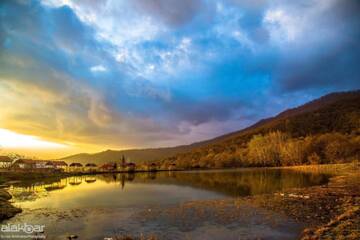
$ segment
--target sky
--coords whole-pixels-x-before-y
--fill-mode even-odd
[[[108,149],[121,149],[172,146],[200,141],[243,128],[257,121],[331,92],[360,89],[360,2],[356,0],[193,0],[44,0],[40,1],[12,0],[2,0],[0,4],[0,143],[1,153],[16,152],[45,158],[62,156],[79,152],[93,152]]]

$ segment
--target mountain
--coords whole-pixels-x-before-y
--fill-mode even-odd
[[[284,126],[280,126],[284,121],[280,120],[287,120],[288,126],[291,120],[295,122],[295,116],[300,116],[304,117],[321,109],[325,112],[327,107],[331,108],[333,104],[341,105],[342,104],[346,106],[346,107],[339,110],[344,111],[353,112],[354,109],[359,109],[360,105],[360,90],[355,91],[331,93],[309,102],[305,104],[298,107],[293,108],[286,110],[275,116],[269,118],[263,119],[252,125],[248,127],[238,131],[223,135],[205,142],[209,144],[219,142],[236,137],[241,136],[247,133],[254,133],[261,130],[266,130],[267,127],[270,130],[284,130]],[[348,105],[352,109],[347,109]],[[332,120],[330,119],[323,119],[326,120]],[[299,125],[299,129],[301,128]]]
[[[213,168],[255,166],[255,167],[309,164],[338,163],[358,160],[360,156],[360,91],[355,91],[330,94],[296,108],[287,110],[272,118],[264,119],[253,125],[242,130],[225,135],[209,141],[207,145],[201,146],[185,153],[180,153],[162,161],[162,166],[174,163],[181,168]]]
[[[235,148],[244,147],[255,134],[264,134],[274,131],[280,131],[288,133],[293,137],[304,137],[310,134],[316,134],[332,132],[338,132],[348,134],[355,131],[359,131],[360,127],[360,90],[357,91],[341,92],[329,94],[298,107],[286,110],[274,117],[261,120],[250,127],[205,141],[199,142],[193,144],[174,147],[146,149],[123,150],[119,151],[111,150],[93,154],[86,154],[86,153],[74,155],[60,159],[69,162],[79,162],[83,163],[94,162],[99,164],[111,161],[119,161],[123,155],[130,160],[135,162],[152,161],[164,159],[170,159],[175,156],[183,158],[193,158],[194,152],[200,155],[206,152],[212,151],[219,152],[224,151],[230,147]]]
[[[131,161],[136,163],[148,161],[150,162],[175,155],[181,153],[189,151],[197,147],[199,147],[205,143],[200,142],[189,145],[183,145],[174,147],[158,148],[141,149],[119,150],[108,150],[101,152],[92,154],[84,153],[73,155],[60,159],[65,161],[68,163],[75,162],[79,162],[83,164],[92,163],[101,164],[114,161],[119,161],[124,155],[128,161]]]

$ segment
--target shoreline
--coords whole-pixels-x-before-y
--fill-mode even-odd
[[[321,168],[321,173],[328,174],[338,174],[342,172],[342,168],[348,168],[348,166],[360,166],[360,163],[353,163],[323,164],[305,165],[283,166],[271,167],[248,167],[226,168],[203,168],[181,169],[166,169],[146,170],[142,169],[131,171],[115,170],[117,171],[106,171],[74,172],[70,171],[64,172],[38,171],[0,171],[0,189],[2,184],[15,181],[20,182],[26,180],[49,179],[53,178],[77,176],[97,175],[106,174],[112,174],[125,173],[130,174],[141,173],[172,172],[194,172],[199,171],[203,172],[210,171],[228,171],[239,170],[246,171],[266,169],[285,169],[301,171],[304,170],[307,172],[310,170],[315,171],[319,171]],[[338,167],[340,170],[334,170],[334,167]],[[325,170],[328,168],[328,171]]]
[[[292,169],[298,171],[313,172],[332,175],[327,184],[316,186],[290,189],[272,194],[267,194],[247,197],[236,200],[238,204],[247,203],[283,214],[305,224],[306,228],[304,229],[300,238],[304,240],[319,239],[360,239],[360,208],[360,166],[357,162],[350,164],[321,165],[311,166],[304,166],[284,167],[287,169]]]
[[[331,176],[327,184],[302,188],[294,188],[270,194],[264,194],[245,197],[241,197],[230,200],[215,200],[211,202],[215,206],[223,204],[225,201],[234,207],[243,204],[248,204],[253,206],[283,214],[291,218],[304,224],[305,228],[301,236],[302,240],[319,239],[330,237],[348,237],[345,239],[356,239],[360,238],[360,232],[355,230],[360,228],[360,165],[356,163],[348,164],[311,165],[268,168],[269,169],[290,169],[296,171],[302,171],[312,173],[328,174]],[[11,195],[7,193],[6,189],[0,188],[0,222],[10,218],[21,212],[21,209],[14,207],[11,203]],[[11,174],[10,178],[4,178],[10,183],[15,180],[19,181],[34,180],[41,178],[47,180],[53,178],[59,178],[80,175],[90,175],[74,173],[48,174],[43,174],[28,175],[24,178],[23,174],[20,179],[18,174]],[[201,208],[202,201],[195,201],[194,204]],[[95,173],[98,174],[107,174],[105,173]]]

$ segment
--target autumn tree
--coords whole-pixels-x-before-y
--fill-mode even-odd
[[[249,160],[256,165],[261,166],[281,166],[281,151],[284,147],[288,138],[288,135],[278,131],[275,132],[271,132],[264,136],[260,135],[255,135],[250,141],[248,145],[248,154]]]

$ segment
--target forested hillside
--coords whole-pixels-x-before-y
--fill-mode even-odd
[[[262,120],[255,124],[245,129],[209,140],[188,145],[164,148],[120,150],[109,150],[93,154],[78,154],[61,159],[68,162],[95,163],[100,164],[113,161],[118,161],[124,156],[131,161],[138,162],[146,162],[160,161],[164,166],[174,162],[179,166],[187,168],[208,168],[242,166],[259,166],[288,165],[313,162],[348,161],[357,157],[359,153],[360,117],[360,91],[334,93],[327,95],[296,108],[287,110],[274,117]],[[346,154],[340,151],[348,151]]]
[[[351,161],[359,159],[360,147],[360,91],[331,94],[297,108],[286,111],[273,118],[263,120],[247,129],[218,138],[206,146],[165,159],[161,164],[166,165],[173,163],[182,168],[211,168],[253,166],[272,166],[293,165],[313,163],[327,163]]]

